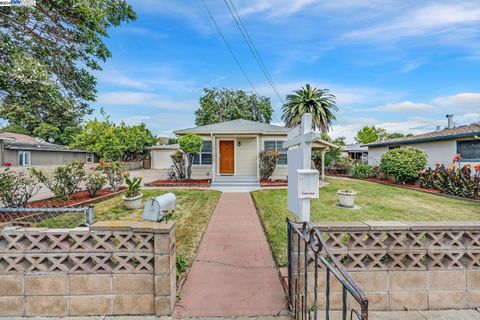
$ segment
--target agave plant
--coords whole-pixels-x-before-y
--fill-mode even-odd
[[[125,172],[123,176],[124,176],[127,187],[126,197],[131,198],[135,197],[141,194],[140,193],[140,192],[142,177],[135,177],[131,179],[128,172]]]

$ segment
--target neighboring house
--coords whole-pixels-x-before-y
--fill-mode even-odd
[[[449,126],[445,129],[409,137],[389,139],[368,144],[369,159],[368,162],[371,165],[379,165],[382,154],[390,149],[402,147],[414,147],[424,150],[427,154],[427,166],[432,168],[437,164],[451,165],[453,157],[457,154],[460,154],[462,158],[462,165],[467,164],[476,164],[480,163],[480,124],[476,124],[454,127],[449,120]]]
[[[76,160],[83,161],[87,163],[92,163],[97,162],[95,155],[91,152],[83,150],[71,149],[65,146],[45,142],[30,136],[22,134],[6,132],[0,133],[0,154],[1,166],[9,163],[13,166],[50,165],[61,165]]]
[[[350,158],[354,160],[359,160],[363,162],[367,162],[368,160],[368,148],[367,146],[363,146],[356,144],[349,144],[351,145],[346,145],[341,147],[342,149],[342,157],[346,157]]]
[[[282,147],[287,138],[287,134],[290,128],[252,121],[240,119],[231,121],[174,131],[178,137],[192,132],[199,135],[204,139],[202,152],[195,157],[192,169],[192,179],[210,178],[220,180],[224,176],[234,179],[249,178],[257,182],[259,177],[259,152],[266,150],[278,151],[279,159],[272,179],[287,179],[287,148]],[[179,145],[154,146],[150,148],[153,169],[168,169],[173,165],[170,155],[179,149]],[[313,148],[325,151],[330,147],[336,146],[320,139],[313,144]]]

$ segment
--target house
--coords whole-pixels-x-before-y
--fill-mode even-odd
[[[97,160],[94,153],[83,150],[71,149],[65,146],[55,144],[46,142],[27,135],[8,132],[2,132],[0,135],[0,155],[1,165],[23,166],[56,165],[61,165],[76,160],[83,161],[87,163],[93,163]]]
[[[351,145],[346,145],[341,147],[342,151],[342,155],[341,156],[346,158],[350,158],[354,160],[358,160],[362,162],[367,162],[368,160],[368,148],[367,146],[363,146],[356,144],[349,144]]]
[[[212,186],[221,182],[230,183],[234,181],[242,181],[248,183],[258,184],[259,178],[259,153],[264,150],[278,151],[279,157],[272,179],[287,179],[287,149],[283,145],[287,138],[287,134],[290,128],[242,119],[173,131],[178,137],[191,132],[201,136],[203,140],[202,152],[195,157],[192,167],[192,179],[212,179]],[[150,147],[153,169],[167,170],[173,165],[170,155],[179,150],[179,144]],[[320,139],[314,143],[313,148],[325,151],[330,147],[337,147],[330,143]]]
[[[391,149],[402,147],[413,147],[421,149],[427,153],[427,166],[432,168],[437,164],[451,165],[453,157],[457,154],[460,154],[462,158],[462,165],[469,164],[476,164],[480,163],[480,123],[455,127],[453,124],[452,116],[448,115],[449,123],[445,129],[441,129],[437,127],[436,131],[409,137],[383,140],[368,144],[368,163],[371,165],[379,165],[383,153]]]

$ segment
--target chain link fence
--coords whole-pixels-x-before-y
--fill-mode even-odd
[[[9,226],[35,227],[56,228],[73,228],[81,226],[87,226],[93,224],[94,220],[94,209],[93,205],[88,207],[70,208],[0,208],[0,223],[5,223]]]

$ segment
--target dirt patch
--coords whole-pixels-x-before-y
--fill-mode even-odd
[[[122,193],[127,189],[123,186],[119,191],[113,192],[106,188],[99,191],[96,197],[91,198],[87,191],[83,191],[77,192],[68,200],[63,200],[52,198],[30,202],[27,206],[33,208],[51,208],[64,207],[85,206],[102,201]]]
[[[270,180],[261,179],[263,180],[260,180],[260,183],[262,187],[269,187],[284,186],[288,186],[288,180],[284,179]]]
[[[145,186],[152,187],[209,187],[211,183],[211,179],[193,179],[191,180],[158,180],[148,183],[145,184]]]

